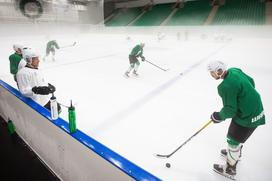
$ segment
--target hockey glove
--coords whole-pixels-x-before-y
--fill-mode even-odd
[[[144,62],[145,61],[145,57],[143,56],[141,56],[141,60]]]
[[[38,86],[38,87],[36,86],[32,88],[32,90],[35,94],[46,95],[50,94],[51,93],[55,92],[55,87],[53,85],[49,84],[47,85],[49,86]]]
[[[52,84],[48,83],[48,86],[50,90],[50,93],[54,93],[56,90],[56,89]]]
[[[210,117],[213,122],[215,123],[219,123],[223,121],[220,117],[219,114],[219,112],[215,112],[210,116],[212,117]]]

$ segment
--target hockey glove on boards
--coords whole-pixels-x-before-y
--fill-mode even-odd
[[[215,123],[219,123],[223,121],[220,117],[219,114],[219,112],[215,112],[213,113],[212,113],[211,117],[210,117],[213,122]]]
[[[49,93],[53,93],[57,90],[56,89],[53,85],[48,83],[48,86],[38,86],[38,87],[36,86],[32,88],[32,90],[35,94],[46,95],[51,94]]]

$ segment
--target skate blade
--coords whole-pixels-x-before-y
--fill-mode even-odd
[[[235,181],[236,180],[235,176],[227,175],[218,171],[219,170],[213,169],[215,172],[222,176],[226,177],[227,178]]]
[[[122,75],[126,78],[136,78],[134,79],[139,78],[139,75],[130,75],[132,76]]]

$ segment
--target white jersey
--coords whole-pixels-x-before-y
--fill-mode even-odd
[[[36,102],[43,106],[48,103],[49,99],[50,101],[50,96],[48,95],[41,95],[33,93],[32,88],[36,86],[48,86],[48,84],[45,80],[40,70],[32,68],[26,67],[22,67],[18,72],[16,76],[17,76],[17,81],[20,92],[25,96],[30,98]]]

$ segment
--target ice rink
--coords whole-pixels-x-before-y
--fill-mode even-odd
[[[219,154],[221,149],[226,147],[226,136],[230,119],[220,124],[211,124],[168,159],[161,159],[154,156],[154,154],[169,154],[179,146],[210,120],[211,113],[221,109],[222,103],[217,91],[217,86],[222,80],[215,81],[210,75],[206,67],[208,62],[212,60],[220,60],[226,62],[229,67],[238,67],[255,79],[257,89],[262,97],[266,118],[266,124],[257,129],[244,145],[242,161],[238,165],[237,169],[238,173],[237,177],[238,181],[272,181],[272,149],[270,145],[272,137],[271,114],[272,106],[272,56],[271,52],[272,44],[272,37],[252,36],[235,37],[230,35],[224,35],[222,39],[218,38],[213,34],[208,34],[204,37],[193,36],[186,39],[182,37],[179,41],[175,34],[167,34],[163,40],[158,41],[157,34],[125,33],[90,33],[65,35],[57,34],[50,34],[49,39],[56,39],[60,46],[69,45],[76,41],[76,46],[67,47],[56,51],[56,62],[49,59],[42,61],[48,35],[2,36],[0,43],[1,52],[0,56],[1,66],[0,78],[15,87],[16,85],[11,74],[9,74],[9,63],[8,56],[13,53],[12,44],[18,43],[35,48],[41,55],[40,68],[43,72],[48,82],[56,86],[56,97],[61,104],[68,105],[71,99],[75,103],[77,118],[77,128],[81,130],[116,152],[163,180],[176,181],[184,180],[189,181],[222,181],[227,179],[212,172],[213,163],[224,163]],[[129,65],[128,60],[128,55],[133,47],[140,42],[145,42],[144,55],[147,60],[168,70],[164,71],[146,62],[141,62],[138,72],[140,76],[127,78],[123,76]],[[63,106],[63,111],[60,116],[67,120],[67,111]],[[171,168],[164,167],[167,162],[171,163]]]

